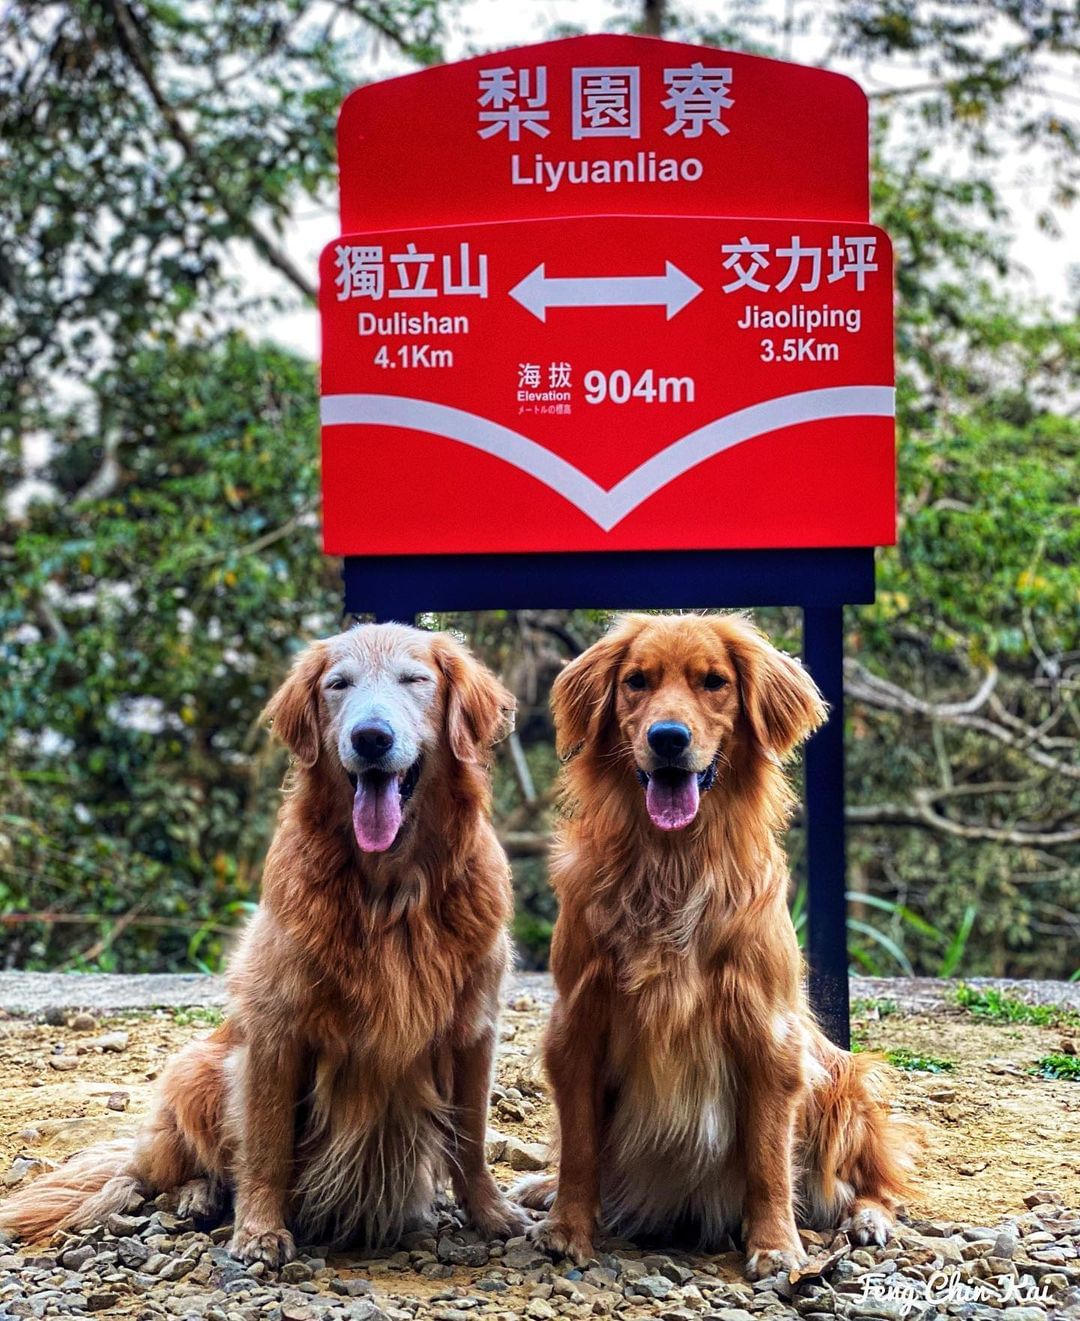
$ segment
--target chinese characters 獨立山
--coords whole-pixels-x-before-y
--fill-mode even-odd
[[[385,296],[392,299],[432,298],[440,295],[488,297],[488,256],[479,253],[474,260],[469,242],[460,242],[456,253],[443,254],[441,258],[441,284],[430,279],[436,260],[435,252],[419,252],[416,242],[407,242],[403,251],[392,252],[387,259],[382,246],[340,244],[335,247],[337,301],[364,297],[379,301]],[[387,260],[395,280],[387,290],[386,278]]]

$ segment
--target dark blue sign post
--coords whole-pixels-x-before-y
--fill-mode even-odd
[[[843,606],[874,600],[873,548],[803,550],[576,553],[562,554],[346,557],[344,566],[345,612],[407,622],[424,612],[505,609],[577,609],[586,604],[602,608],[674,608],[799,606],[804,614],[804,661],[830,706],[829,721],[808,743],[805,765],[809,938],[807,946],[811,1006],[832,1041],[849,1046],[849,1011],[845,905]]]

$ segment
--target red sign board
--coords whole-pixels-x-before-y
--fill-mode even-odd
[[[894,540],[891,254],[887,237],[866,223],[866,102],[849,79],[748,56],[634,38],[577,38],[444,67],[362,89],[348,98],[339,125],[343,235],[322,254],[324,529],[328,553],[359,554],[863,546]]]
[[[867,99],[855,81],[839,74],[734,52],[635,36],[585,36],[525,47],[372,84],[352,92],[341,109],[338,132],[342,232],[522,218],[631,213],[866,220],[869,206],[869,143]]]

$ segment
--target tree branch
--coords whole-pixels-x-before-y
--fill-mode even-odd
[[[136,21],[125,0],[104,0],[106,7],[114,19],[119,47],[133,67],[164,121],[170,134],[200,178],[210,189],[228,219],[247,236],[261,256],[307,298],[314,300],[317,294],[316,287],[275,243],[256,221],[233,203],[222,191],[176,111],[158,84]]]
[[[536,803],[537,795],[535,784],[518,735],[516,731],[512,731],[506,741],[506,745],[516,780],[524,802],[530,806]]]
[[[119,483],[122,471],[117,457],[122,439],[117,428],[105,428],[102,446],[102,459],[97,472],[74,494],[71,504],[75,505],[104,499],[115,491]]]
[[[849,696],[876,708],[912,714],[980,732],[1020,753],[1039,766],[1068,778],[1080,779],[1080,765],[1071,764],[1053,756],[1034,745],[1041,739],[1043,731],[1040,727],[1021,726],[1023,733],[1015,732],[1002,724],[976,713],[989,702],[998,678],[997,670],[991,667],[975,694],[965,701],[952,703],[931,703],[868,671],[856,661],[850,659],[844,663]]]
[[[223,550],[213,552],[190,561],[191,567],[202,567],[231,558],[254,554],[287,537],[301,525],[302,521],[318,507],[318,499],[312,499],[281,525],[262,534],[253,541]]]
[[[846,821],[855,825],[915,826],[966,840],[1001,843],[1023,847],[1048,847],[1067,844],[1080,843],[1080,829],[1040,831],[997,827],[979,823],[959,822],[943,815],[934,809],[935,791],[916,790],[913,805],[883,803],[846,808]]]

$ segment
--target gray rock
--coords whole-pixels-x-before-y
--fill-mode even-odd
[[[146,1264],[150,1256],[150,1248],[138,1238],[130,1236],[119,1239],[117,1246],[117,1254],[120,1261],[127,1269],[138,1270]]]
[[[168,1258],[163,1266],[156,1272],[159,1279],[170,1281],[177,1281],[193,1270],[195,1264],[191,1259],[182,1257]]]
[[[378,1308],[371,1300],[362,1299],[357,1301],[351,1301],[344,1306],[342,1313],[349,1321],[389,1321],[387,1313]]]
[[[526,1143],[514,1136],[508,1136],[505,1143],[504,1158],[513,1169],[524,1172],[531,1171],[540,1171],[546,1169],[548,1162],[548,1148],[543,1143]]]
[[[486,1244],[478,1242],[459,1242],[449,1236],[443,1236],[437,1243],[437,1259],[445,1264],[457,1266],[480,1267],[486,1265],[489,1259],[489,1250]]]
[[[524,1271],[537,1269],[549,1265],[549,1258],[537,1249],[529,1240],[522,1238],[507,1240],[505,1253],[502,1260],[509,1269],[516,1271]]]
[[[294,1260],[282,1266],[279,1277],[284,1284],[297,1284],[311,1280],[313,1275],[311,1268],[304,1261]]]
[[[63,1251],[60,1256],[60,1263],[70,1270],[77,1271],[86,1263],[93,1259],[95,1255],[95,1247],[90,1244],[83,1244]]]
[[[115,1305],[119,1300],[120,1294],[102,1290],[86,1294],[86,1305],[89,1311],[102,1311]]]
[[[150,1218],[143,1216],[130,1216],[118,1213],[112,1213],[105,1219],[105,1226],[109,1233],[119,1237],[125,1237],[139,1234],[150,1225]]]
[[[507,1142],[507,1137],[496,1129],[489,1127],[486,1132],[485,1141],[485,1158],[490,1163],[498,1163],[504,1159]]]
[[[627,1291],[658,1300],[663,1300],[670,1294],[673,1288],[673,1282],[664,1275],[656,1274],[650,1275],[646,1274],[632,1281]]]
[[[1010,1259],[1014,1256],[1018,1243],[1018,1235],[1015,1226],[1007,1225],[1000,1230],[995,1240],[991,1255],[996,1258]]]
[[[355,1298],[372,1294],[374,1287],[369,1279],[359,1278],[342,1279],[336,1276],[330,1280],[330,1287],[332,1291],[340,1296]]]

